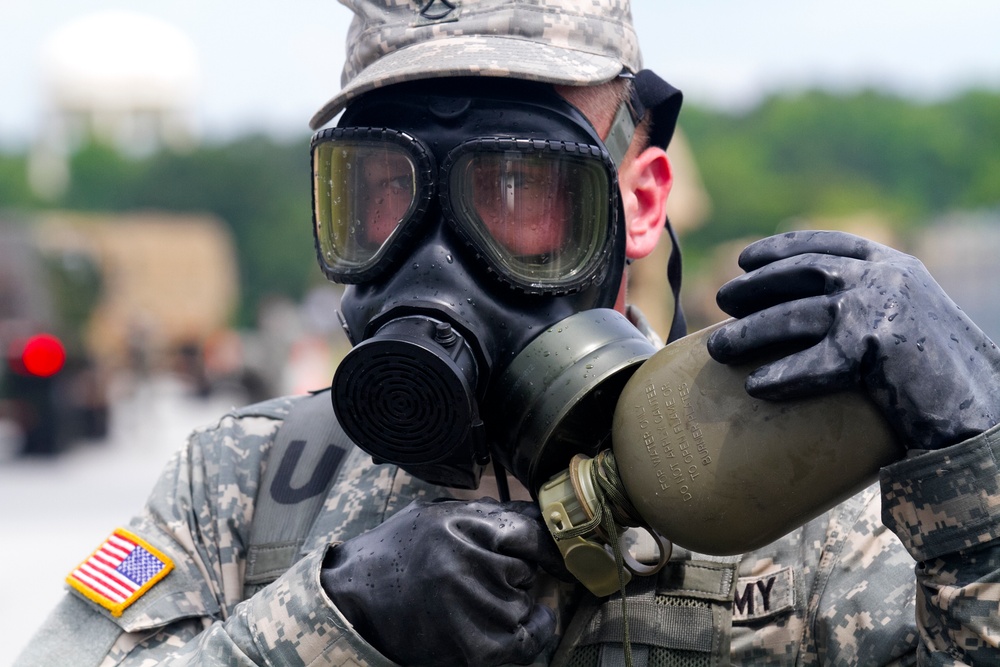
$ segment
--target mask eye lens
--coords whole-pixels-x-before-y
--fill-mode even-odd
[[[417,168],[413,158],[404,148],[393,143],[343,139],[328,141],[315,145],[313,153],[314,191],[314,208],[321,258],[328,271],[343,282],[353,282],[352,276],[357,276],[375,266],[384,255],[392,240],[415,208],[418,201]]]
[[[382,245],[405,218],[415,196],[414,167],[408,156],[400,151],[383,148],[359,157],[360,183],[358,189],[359,197],[357,207],[365,234],[364,242],[370,247],[376,248]]]
[[[467,167],[471,171],[467,179],[475,184],[471,196],[471,204],[478,219],[501,250],[513,256],[555,256],[567,239],[567,203],[558,163],[529,157],[524,159],[496,154],[469,161]]]
[[[466,150],[454,158],[449,175],[449,203],[454,223],[473,245],[482,251],[498,272],[525,286],[543,288],[565,286],[579,280],[597,264],[608,238],[610,226],[610,179],[603,161],[567,152],[527,147],[523,150],[483,150],[481,145]]]

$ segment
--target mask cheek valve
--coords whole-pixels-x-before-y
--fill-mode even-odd
[[[377,461],[396,464],[428,481],[456,486],[478,485],[477,468],[487,462],[488,456],[486,445],[469,447],[469,440],[482,443],[481,426],[475,394],[477,371],[474,355],[465,340],[447,324],[424,316],[409,316],[390,321],[371,338],[354,347],[338,367],[333,382],[333,407],[347,436]]]

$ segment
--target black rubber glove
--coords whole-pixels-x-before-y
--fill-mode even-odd
[[[746,389],[753,397],[775,400],[810,396],[853,387],[865,389],[907,448],[934,449],[954,444],[992,427],[1000,416],[1000,351],[936,283],[919,260],[885,246],[847,233],[802,231],[764,239],[745,248],[738,263],[748,273],[723,285],[716,298],[722,310],[739,319],[718,329],[709,339],[708,350],[721,363],[751,363],[758,353],[791,348],[799,351],[757,369],[747,377]]]
[[[532,590],[538,566],[560,568],[562,559],[534,503],[482,499],[470,502],[449,500],[416,501],[381,525],[330,550],[321,573],[322,587],[359,633],[385,656],[402,665],[499,665],[507,663],[526,664],[532,662],[554,635],[555,621],[552,611],[534,601]]]

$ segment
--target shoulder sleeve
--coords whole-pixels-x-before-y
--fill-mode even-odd
[[[278,427],[287,411],[282,404],[273,402],[227,415],[217,425],[194,433],[186,446],[167,464],[143,512],[131,521],[126,529],[171,562],[172,570],[124,608],[111,608],[72,590],[33,639],[16,665],[154,665],[388,664],[356,635],[321,591],[318,574],[324,548],[306,558],[252,598],[243,601],[246,540],[252,523],[258,486]]]
[[[995,545],[1000,535],[1000,469],[997,462],[1000,451],[1000,425],[980,435],[951,447],[914,455],[883,469],[881,476],[883,499],[883,521],[897,536],[916,560],[925,561],[950,553]]]
[[[881,475],[883,522],[899,539],[916,562],[916,617],[920,635],[920,651],[928,661],[952,664],[1000,664],[1000,519],[1000,470],[997,463],[1000,452],[1000,427],[995,427],[981,435],[945,449],[917,454],[884,469]]]

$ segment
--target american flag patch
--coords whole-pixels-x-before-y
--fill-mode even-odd
[[[103,544],[69,574],[67,583],[87,598],[106,608],[116,617],[174,568],[170,559],[146,541],[123,529],[116,529]]]

